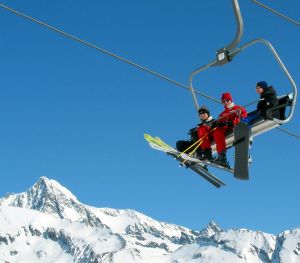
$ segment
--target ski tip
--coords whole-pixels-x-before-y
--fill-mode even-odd
[[[152,138],[152,136],[146,133],[145,132],[144,137],[146,140]]]

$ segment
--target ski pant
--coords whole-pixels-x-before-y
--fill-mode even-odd
[[[213,137],[215,141],[216,145],[217,153],[220,154],[222,152],[226,151],[226,145],[225,138],[228,131],[232,130],[232,129],[226,126],[222,126],[224,127],[217,127],[213,132]]]
[[[181,152],[185,152],[189,153],[191,152],[197,147],[196,152],[200,153],[202,151],[209,149],[211,149],[211,144],[210,140],[207,135],[207,137],[202,140],[204,141],[200,141],[200,147],[199,144],[195,144],[192,148],[191,146],[196,142],[192,141],[185,141],[183,140],[177,141],[176,146],[177,150]],[[185,150],[191,147],[188,151]]]
[[[222,126],[224,127],[217,127],[214,131],[213,129],[212,134],[209,135],[203,136],[203,133],[202,135],[202,139],[200,139],[200,145],[197,149],[196,151],[202,151],[207,149],[211,149],[211,141],[210,137],[212,136],[216,144],[216,149],[218,154],[223,152],[226,151],[226,144],[225,140],[226,134],[233,129],[226,126]],[[178,151],[183,152],[188,148],[196,142],[192,141],[187,141],[181,140],[176,143],[176,147]],[[198,145],[199,144],[194,144],[196,145],[192,147],[186,152],[188,153],[193,151]]]
[[[199,144],[200,142],[200,146],[199,147],[203,150],[211,149],[211,142],[210,127],[204,126],[205,125],[198,127],[198,136],[200,139]]]
[[[181,152],[187,151],[185,150],[188,148],[195,143],[194,141],[190,141],[180,140],[181,141],[177,141],[176,146],[177,150]],[[193,151],[197,145],[194,145],[196,146],[190,148],[187,152],[188,153]]]

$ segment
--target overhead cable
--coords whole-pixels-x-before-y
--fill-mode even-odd
[[[154,71],[149,69],[134,62],[130,60],[120,56],[105,49],[99,47],[86,41],[65,32],[57,28],[43,22],[25,14],[11,8],[0,3],[0,7],[9,11],[19,16],[27,19],[31,21],[49,29],[66,37],[85,45],[103,53],[110,56],[122,61],[143,71],[147,72],[155,76],[174,84],[189,90],[190,88],[187,86],[172,79]],[[219,100],[216,99],[206,94],[196,91],[196,93],[213,101],[219,103]]]
[[[167,81],[180,87],[190,90],[188,86],[181,83],[163,75],[145,67],[134,62],[130,60],[120,56],[105,49],[99,47],[86,41],[65,32],[57,28],[52,26],[32,17],[11,8],[0,3],[0,7],[14,14],[24,18],[38,24],[64,36],[85,45],[103,53],[110,56],[115,58],[132,66]],[[196,90],[194,91],[201,96],[220,104],[220,101],[204,93],[200,92]],[[285,132],[290,135],[300,139],[300,136],[278,127],[276,128],[281,130]],[[255,103],[253,102],[244,105],[247,107]]]
[[[300,22],[287,16],[282,13],[281,13],[266,5],[256,0],[252,0],[253,2],[266,9],[277,15],[294,24],[298,26],[300,26]]]
[[[296,137],[294,138],[300,139],[300,136],[294,133],[288,131],[280,127],[278,127],[276,128],[286,133],[291,136]]]

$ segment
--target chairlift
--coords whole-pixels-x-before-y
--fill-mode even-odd
[[[226,46],[217,50],[215,59],[207,64],[193,71],[189,77],[189,88],[191,92],[196,109],[198,112],[199,106],[193,86],[193,80],[196,75],[209,68],[215,66],[222,66],[232,61],[234,57],[238,55],[239,53],[256,44],[263,44],[272,54],[280,68],[288,79],[292,89],[291,91],[279,97],[279,105],[274,108],[269,109],[267,113],[268,118],[266,119],[261,118],[254,121],[251,126],[251,133],[253,137],[273,129],[290,121],[293,115],[296,103],[297,95],[297,88],[295,83],[289,72],[282,61],[275,49],[270,42],[262,38],[252,40],[237,48],[243,34],[243,21],[239,6],[238,0],[232,0],[232,3],[237,25],[236,35],[232,42]],[[228,149],[234,145],[234,137],[232,132],[226,136],[226,143]],[[280,113],[280,118],[272,118],[272,112],[277,109]],[[212,146],[213,153],[217,149],[214,143]],[[288,116],[285,117],[286,109],[289,108]],[[247,114],[250,115],[254,114],[254,111]]]

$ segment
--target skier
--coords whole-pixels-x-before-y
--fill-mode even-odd
[[[257,109],[247,116],[248,117],[244,119],[244,122],[248,124],[250,126],[257,120],[261,119],[262,118],[266,120],[268,119],[272,119],[273,117],[278,118],[280,118],[280,110],[275,110],[271,113],[273,114],[268,114],[267,110],[275,106],[279,105],[279,101],[275,90],[272,86],[268,86],[267,82],[265,81],[258,81],[256,85],[256,93],[260,95],[260,100],[259,100],[257,105]]]
[[[211,126],[214,120],[212,116],[210,115],[210,111],[204,106],[199,108],[198,112],[200,116],[201,122],[196,127],[191,129],[189,132],[191,139],[187,141],[181,140],[176,143],[176,147],[178,151],[183,152],[188,152],[186,153],[192,152],[194,149],[197,157],[201,160],[213,160],[212,154],[211,145],[212,134],[210,134],[211,130]],[[199,141],[199,143],[195,142]]]
[[[229,131],[232,131],[234,126],[239,123],[241,119],[247,117],[247,113],[244,107],[240,106],[234,104],[232,97],[230,93],[227,92],[222,94],[221,101],[225,108],[223,112],[219,115],[218,120],[213,123],[214,130],[212,131],[215,142],[218,155],[214,160],[214,162],[223,166],[230,168],[228,160],[227,162],[226,149],[226,143],[225,139],[226,135]]]
[[[260,100],[257,105],[257,110],[260,116],[264,118],[265,119],[269,119],[273,117],[278,118],[279,118],[279,110],[277,110],[273,111],[271,116],[267,117],[267,110],[273,107],[278,105],[279,103],[275,89],[271,86],[268,86],[267,82],[265,81],[261,81],[256,84],[256,91],[260,96]]]

